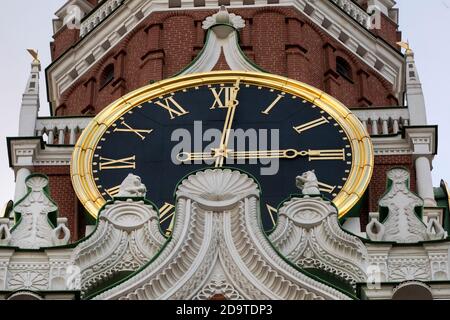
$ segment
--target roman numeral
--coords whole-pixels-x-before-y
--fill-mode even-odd
[[[319,190],[323,192],[330,193],[330,194],[333,193],[336,188],[336,186],[332,186],[324,183],[319,182],[318,184],[319,186]]]
[[[326,160],[340,160],[345,161],[345,149],[337,149],[335,150],[309,150],[309,161]]]
[[[278,214],[278,213],[277,209],[268,204],[266,204],[266,206],[270,219],[271,217],[272,227],[275,227],[276,223],[276,220],[275,220]]]
[[[135,156],[125,158],[121,159],[113,159],[101,157],[100,158],[99,170],[102,171],[102,170],[121,169],[134,169],[136,168],[135,159],[136,161]]]
[[[121,124],[126,127],[126,129],[122,128],[116,128],[115,127],[114,132],[128,132],[133,133],[140,137],[143,141],[145,138],[146,137],[142,134],[149,134],[154,130],[152,129],[147,130],[141,129],[135,129],[130,126],[124,121],[122,121]]]
[[[107,189],[105,189],[106,194],[111,198],[112,198],[118,194],[120,190],[120,185],[118,185],[118,186]]]
[[[173,230],[174,222],[175,210],[175,206],[169,203],[165,203],[160,209],[159,207],[160,217],[159,215],[160,220],[160,224],[162,224],[166,221],[170,219],[171,219],[170,225],[169,226],[167,230],[166,228],[165,235],[169,237]]]
[[[318,126],[329,123],[329,122],[323,115],[321,118],[317,119],[301,125],[292,128],[300,134],[305,131],[309,130]]]
[[[270,105],[263,111],[262,112],[263,114],[268,115],[270,112],[277,104],[283,97],[284,99],[284,95],[278,94],[277,98],[273,101],[271,105]]]
[[[155,103],[155,104],[165,109],[169,112],[171,121],[172,120],[177,116],[179,117],[188,114],[189,112],[184,109],[173,97],[165,98],[163,102],[160,101],[156,102]]]
[[[217,91],[217,88],[210,88],[215,100],[211,108],[210,109],[212,110],[216,108],[216,106],[219,108],[228,108],[229,106],[230,101],[234,98],[234,94],[236,89],[233,85],[232,87],[221,87],[219,91]]]

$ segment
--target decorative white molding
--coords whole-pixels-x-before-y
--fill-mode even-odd
[[[36,126],[35,130],[34,135],[38,137],[42,136],[46,137],[46,143],[49,145],[64,145],[66,140],[66,135],[69,134],[68,145],[75,145],[76,141],[77,134],[86,128],[91,121],[92,121],[93,117],[69,117],[67,118],[55,117],[52,118],[38,118],[36,122]]]
[[[373,136],[386,135],[395,135],[400,133],[401,128],[409,125],[409,120],[410,116],[408,108],[398,107],[387,108],[383,107],[375,108],[368,109],[355,109],[351,111],[361,120],[368,133]]]
[[[49,249],[42,251],[19,251],[9,248],[0,248],[0,291],[8,291],[10,292],[23,290],[44,291],[63,291],[73,289],[68,286],[72,274],[68,272],[70,265],[70,253],[73,249]],[[0,295],[0,300],[6,298]]]
[[[83,37],[91,31],[98,25],[107,18],[108,18],[110,14],[122,4],[126,0],[107,0],[99,7],[92,13],[82,21],[80,29],[80,37]]]
[[[310,278],[287,264],[272,247],[265,236],[258,221],[258,198],[259,192],[257,184],[246,175],[236,171],[218,169],[201,171],[190,176],[181,183],[177,192],[177,204],[175,224],[171,240],[154,261],[130,279],[99,295],[94,299],[181,299],[206,298],[208,294],[219,294],[216,288],[223,288],[220,293],[231,298],[260,299],[349,299],[346,295]]]
[[[73,146],[46,146],[42,148],[41,140],[36,138],[32,139],[22,138],[24,139],[19,139],[11,140],[9,145],[10,151],[10,157],[11,164],[15,171],[19,170],[20,168],[38,166],[70,166],[71,157],[73,152]]]
[[[347,13],[350,16],[357,21],[362,25],[369,29],[370,26],[370,15],[364,10],[356,4],[355,4],[353,0],[330,0],[334,3]]]
[[[142,201],[120,201],[116,200],[113,204],[109,205],[101,212],[97,228],[91,236],[77,246],[72,255],[73,264],[79,267],[81,272],[81,290],[83,295],[97,285],[109,279],[120,272],[127,271],[131,272],[137,270],[152,258],[160,249],[167,239],[160,233],[158,214],[153,208]]]
[[[50,222],[49,214],[56,214],[58,208],[55,203],[51,200],[47,193],[47,189],[49,181],[46,177],[39,175],[31,175],[26,180],[26,184],[28,188],[28,193],[23,199],[16,203],[13,210],[20,215],[20,219],[16,223],[11,232],[11,239],[9,245],[25,249],[38,249],[44,247],[48,247],[67,244],[70,238],[70,232],[66,226],[67,219],[58,219],[56,228]]]
[[[321,269],[334,275],[354,286],[359,282],[365,281],[368,255],[365,246],[358,238],[343,231],[339,225],[336,208],[320,197],[294,198],[283,205],[279,210],[279,215],[277,227],[272,233],[269,238],[274,245],[286,258],[300,267]]]
[[[410,191],[410,174],[406,169],[396,168],[389,171],[387,175],[390,185],[389,189],[385,195],[379,200],[379,206],[388,210],[387,218],[381,223],[379,220],[379,213],[370,213],[371,220],[366,227],[366,232],[369,238],[374,241],[389,241],[403,243],[412,243],[431,240],[438,240],[446,238],[447,234],[438,220],[438,213],[430,214],[426,226],[416,214],[416,209],[424,207],[424,201],[419,197]]]
[[[47,71],[49,99],[54,109],[60,102],[61,94],[83,75],[95,61],[99,61],[103,57],[116,45],[128,35],[133,28],[154,12],[184,10],[197,10],[201,7],[194,6],[194,1],[181,1],[181,8],[168,8],[167,0],[134,0],[123,3],[114,13],[114,18],[107,24],[102,24],[86,35],[77,46],[69,50],[63,58],[57,60]],[[328,34],[340,42],[349,50],[354,53],[373,69],[392,84],[397,97],[401,100],[401,93],[404,89],[404,59],[396,50],[380,39],[374,36],[346,13],[336,9],[335,5],[328,1],[288,0],[280,0],[279,4],[269,4],[269,6],[293,6],[303,13],[307,7],[315,9],[308,14],[309,18],[319,26]],[[257,0],[254,5],[245,4],[241,1],[232,1],[228,8],[247,8],[268,6],[267,0]],[[218,0],[206,1],[206,8],[218,8]],[[342,31],[349,35],[345,43],[339,40]],[[364,48],[365,56],[358,54],[360,48]],[[109,44],[106,49],[103,45],[106,40]],[[231,69],[237,66],[230,65]],[[72,74],[77,74],[73,79]],[[324,25],[324,21],[330,22]]]

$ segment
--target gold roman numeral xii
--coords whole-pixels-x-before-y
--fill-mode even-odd
[[[234,87],[221,87],[219,91],[217,88],[210,88],[211,91],[215,100],[210,110],[216,109],[216,105],[218,108],[228,108],[229,103],[233,96],[235,92],[236,88]]]
[[[100,158],[99,170],[102,171],[102,170],[121,169],[135,169],[136,165],[135,160],[136,162],[135,155],[130,157],[119,159],[113,159],[101,157]]]

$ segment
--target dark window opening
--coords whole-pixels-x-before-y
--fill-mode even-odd
[[[100,88],[102,88],[111,82],[114,78],[114,72],[115,72],[113,64],[109,64],[109,65],[105,67],[101,76],[100,83]]]
[[[343,77],[350,81],[353,81],[352,69],[350,65],[346,60],[341,57],[337,57],[336,60],[336,72]]]

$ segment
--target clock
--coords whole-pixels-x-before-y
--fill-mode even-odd
[[[257,180],[261,188],[261,225],[268,232],[275,227],[277,219],[277,208],[287,197],[300,193],[296,186],[296,177],[307,171],[313,171],[318,178],[322,195],[334,202],[341,218],[360,200],[370,180],[373,167],[373,148],[369,137],[360,121],[343,105],[325,93],[308,85],[282,77],[268,74],[227,71],[220,71],[172,78],[139,89],[123,97],[103,110],[84,130],[75,147],[71,167],[71,175],[74,188],[81,202],[92,216],[96,217],[100,208],[118,193],[121,182],[131,173],[139,176],[147,188],[146,198],[151,200],[158,208],[161,226],[165,233],[169,236],[175,211],[174,192],[178,183],[188,175],[198,170],[209,168],[234,168],[248,173]]]

